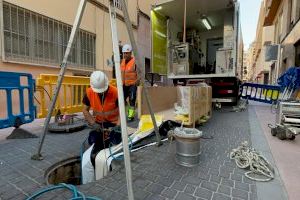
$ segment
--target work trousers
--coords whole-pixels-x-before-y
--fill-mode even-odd
[[[125,103],[128,97],[129,99],[129,104],[131,107],[135,107],[136,101],[137,91],[137,87],[136,85],[132,85],[128,86],[123,85],[123,90]]]

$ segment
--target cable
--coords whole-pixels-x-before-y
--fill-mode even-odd
[[[34,98],[37,102],[40,106],[41,104],[35,96],[34,97]]]
[[[51,101],[53,99],[51,98],[49,93],[48,92],[45,88],[41,86],[36,86],[39,88],[43,89],[46,93],[48,96]]]
[[[58,189],[67,189],[71,191],[73,195],[73,197],[69,199],[72,200],[101,200],[100,198],[94,197],[85,197],[85,196],[82,192],[78,191],[76,187],[74,185],[70,184],[60,183],[60,184],[48,187],[41,190],[40,190],[31,196],[26,199],[27,200],[33,200],[45,193]]]

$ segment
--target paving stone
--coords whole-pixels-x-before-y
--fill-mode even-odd
[[[140,179],[135,180],[133,184],[135,186],[140,188],[144,188],[150,184],[151,182],[147,180],[143,179],[138,178]]]
[[[162,177],[158,178],[157,182],[162,185],[167,186],[165,187],[169,187],[173,184],[174,180],[170,178],[169,178]]]
[[[165,200],[166,198],[162,196],[158,195],[152,195],[148,196],[145,200]]]
[[[117,181],[113,181],[113,182],[108,183],[104,186],[115,191],[122,187],[123,185],[123,183]]]
[[[243,182],[245,183],[252,184],[256,183],[254,181],[244,176],[243,177]]]
[[[229,178],[230,176],[230,172],[226,171],[220,171],[219,176],[223,177],[224,178]]]
[[[192,195],[180,192],[176,197],[175,200],[196,200],[196,197],[192,196]]]
[[[191,185],[188,184],[185,189],[184,192],[188,194],[193,194],[195,192],[196,188],[195,186]]]
[[[139,188],[135,188],[134,191],[134,195],[135,199],[143,200],[147,198],[147,197],[151,195],[152,194],[148,192]],[[152,193],[159,194],[158,190],[159,192],[159,190],[155,188],[153,191],[157,191],[158,192],[154,192]]]
[[[168,188],[164,190],[161,194],[161,195],[170,199],[172,199],[177,195],[177,191],[173,189]]]
[[[235,188],[238,189],[244,190],[248,192],[249,190],[249,184],[240,182],[239,181],[235,181]]]
[[[209,174],[199,173],[198,177],[203,180],[207,180],[208,181],[210,177],[210,175]]]
[[[203,181],[201,185],[201,187],[212,191],[217,191],[218,185],[215,183],[204,181]]]
[[[221,177],[215,175],[211,175],[209,180],[210,182],[214,182],[219,184],[221,181]]]
[[[206,189],[201,188],[197,188],[195,193],[194,195],[198,197],[200,197],[206,199],[211,199],[212,196],[212,192]]]
[[[213,175],[217,175],[218,177],[219,173],[219,169],[212,169],[208,172]]]
[[[255,194],[257,193],[257,190],[256,185],[250,185],[250,191]]]
[[[154,183],[150,184],[150,185],[146,187],[146,190],[154,194],[159,194],[166,188],[162,185],[156,184],[157,183]]]
[[[158,181],[157,180],[158,178],[159,177],[150,173],[145,173],[143,176],[143,177],[152,182]]]
[[[184,181],[193,185],[194,185],[198,186],[201,182],[201,179],[196,176],[189,176],[182,179],[184,180]]]
[[[240,198],[246,200],[248,199],[248,192],[241,190],[236,189],[232,189],[232,196],[235,197]]]
[[[234,185],[234,181],[225,179],[223,179],[222,178],[221,185],[230,186],[228,187],[233,187]]]
[[[177,182],[174,182],[172,186],[171,187],[171,188],[179,191],[183,191],[185,188],[187,184],[185,183],[179,182],[175,181]]]
[[[231,178],[230,176],[231,180],[239,181],[242,181],[242,175],[238,174],[231,174]]]
[[[216,190],[220,193],[226,194],[226,195],[230,196],[231,192],[231,188],[226,186],[219,185],[218,190]]]
[[[212,200],[231,200],[231,198],[223,194],[218,193],[214,193],[213,196]]]

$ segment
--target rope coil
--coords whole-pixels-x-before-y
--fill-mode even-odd
[[[274,179],[274,173],[275,175],[274,169],[271,165],[266,158],[253,148],[250,147],[247,141],[245,141],[237,148],[232,150],[230,154],[230,159],[234,159],[236,163],[236,164],[239,168],[244,169],[248,168],[251,170],[247,172],[245,172],[245,176],[250,179],[255,181],[266,182],[271,180]],[[266,178],[258,178],[253,176],[256,175],[264,177]]]

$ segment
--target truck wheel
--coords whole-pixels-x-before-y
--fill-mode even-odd
[[[271,134],[272,136],[276,136],[277,134],[277,129],[275,128],[271,128]]]

